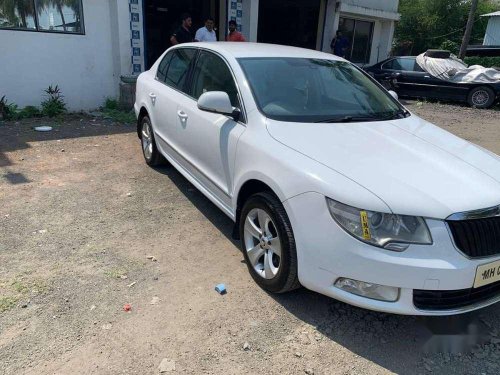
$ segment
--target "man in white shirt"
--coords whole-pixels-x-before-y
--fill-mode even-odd
[[[213,28],[214,26],[214,20],[211,18],[207,18],[206,23],[205,21],[205,26],[197,30],[195,37],[195,41],[200,42],[213,42],[217,41],[216,34]]]

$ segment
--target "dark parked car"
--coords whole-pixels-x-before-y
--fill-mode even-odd
[[[493,105],[500,95],[500,82],[496,83],[458,83],[446,81],[432,76],[431,74],[423,70],[416,62],[416,57],[392,57],[365,69],[370,74],[387,88],[396,91],[399,96],[404,97],[429,98],[450,101],[458,101],[467,102],[470,106],[474,106],[480,108],[487,108]]]

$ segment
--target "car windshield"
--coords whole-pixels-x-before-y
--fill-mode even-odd
[[[255,99],[260,110],[269,118],[280,121],[301,122],[340,122],[363,121],[377,121],[405,117],[409,115],[399,103],[356,67],[346,62],[323,59],[275,57],[271,58],[242,58],[238,59],[249,83]]]

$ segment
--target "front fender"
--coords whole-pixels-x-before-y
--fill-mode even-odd
[[[239,193],[244,183],[250,180],[257,180],[268,185],[282,202],[295,196],[309,192],[315,192],[352,206],[380,212],[391,213],[391,210],[385,202],[368,189],[344,175],[278,142],[271,137],[259,138],[259,143],[255,144],[251,140],[257,138],[250,135],[250,130],[244,133],[238,145],[236,157],[232,205],[236,213]]]

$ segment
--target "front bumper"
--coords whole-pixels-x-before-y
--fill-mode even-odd
[[[332,218],[326,204],[324,196],[318,193],[311,192],[299,195],[285,201],[284,205],[293,227],[297,250],[299,279],[302,285],[312,290],[356,306],[373,310],[406,315],[451,315],[475,310],[500,301],[500,294],[487,300],[455,309],[441,310],[421,310],[414,306],[413,297],[413,290],[455,290],[472,288],[477,266],[500,259],[500,256],[483,259],[470,259],[466,257],[455,248],[446,225],[443,221],[426,219],[433,239],[433,245],[412,245],[404,252],[396,252],[375,247],[362,242],[347,234]],[[398,300],[394,302],[386,302],[363,297],[341,290],[334,286],[335,281],[341,277],[388,286],[401,288]]]

